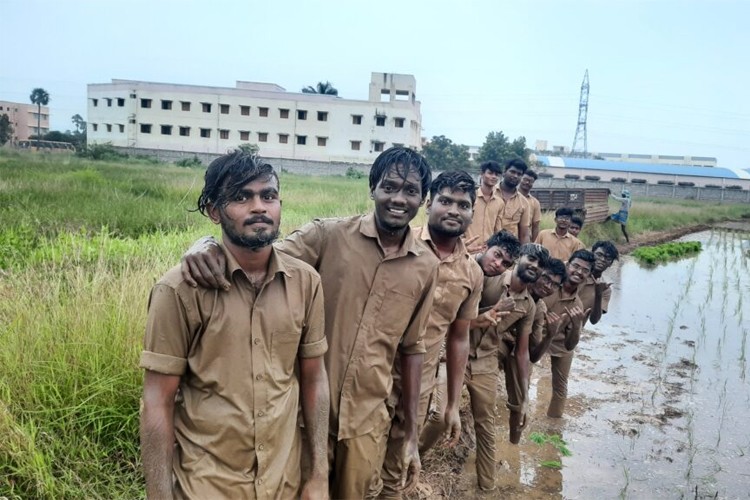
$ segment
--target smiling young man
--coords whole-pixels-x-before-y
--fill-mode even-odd
[[[502,229],[499,213],[502,208],[503,203],[498,186],[498,181],[502,173],[502,166],[495,161],[488,161],[481,164],[480,183],[477,190],[472,222],[466,230],[465,235],[467,240],[475,239],[484,242],[493,234]]]
[[[325,296],[325,329],[329,347],[325,360],[330,382],[331,404],[329,455],[332,461],[331,494],[332,498],[365,498],[382,468],[391,421],[386,403],[391,393],[393,360],[399,351],[405,434],[401,457],[402,483],[408,487],[417,480],[421,467],[418,451],[418,406],[424,351],[423,333],[431,310],[439,260],[415,238],[409,226],[426,196],[431,182],[431,170],[424,157],[409,148],[394,147],[380,154],[372,166],[369,177],[370,195],[375,204],[375,213],[344,218],[316,220],[295,231],[278,245],[278,249],[311,264],[320,274]],[[215,287],[224,286],[224,282],[216,279],[224,265],[222,256],[216,246],[204,240],[195,245],[183,258],[183,274],[194,283]]]
[[[543,299],[549,311],[558,315],[567,314],[570,320],[564,328],[560,328],[557,333],[551,341],[548,351],[551,359],[552,388],[553,392],[547,414],[550,418],[562,418],[567,398],[567,392],[568,378],[575,349],[579,341],[581,330],[586,318],[590,311],[583,308],[578,292],[590,274],[594,266],[595,258],[589,250],[578,250],[571,255],[566,268],[567,277],[559,291]]]
[[[538,178],[538,174],[534,171],[528,168],[524,173],[518,186],[518,190],[526,199],[529,205],[530,241],[536,241],[539,232],[539,228],[542,216],[540,203],[535,197],[530,194],[530,190],[532,189],[535,182]]]
[[[611,283],[606,282],[602,277],[602,273],[612,265],[614,261],[619,258],[619,252],[614,244],[609,241],[597,241],[592,248],[592,252],[596,260],[591,273],[587,278],[585,282],[580,288],[578,293],[584,308],[592,310],[587,320],[596,325],[604,314],[606,314],[612,294]]]
[[[568,232],[568,228],[570,224],[573,213],[572,209],[565,207],[557,209],[555,213],[555,228],[540,231],[535,241],[548,249],[551,257],[559,259],[566,262],[574,252],[585,248],[582,242]]]
[[[471,221],[476,186],[471,176],[464,171],[443,172],[432,182],[427,207],[428,225],[413,230],[415,237],[440,260],[433,304],[424,337],[426,351],[422,371],[421,393],[418,410],[418,422],[422,430],[436,381],[443,345],[447,361],[447,403],[439,416],[447,424],[449,445],[457,444],[461,431],[459,408],[461,391],[468,353],[469,323],[477,317],[483,279],[480,267],[468,253],[461,238]],[[389,405],[394,416],[389,436],[387,453],[381,476],[383,489],[377,488],[380,498],[401,498],[403,493],[400,483],[402,473],[400,459],[402,451],[404,431],[403,411],[398,403],[401,395],[401,379],[400,362],[394,363],[394,384]]]
[[[505,164],[502,182],[500,184],[500,188],[501,198],[503,202],[499,215],[501,222],[501,228],[507,230],[517,237],[522,244],[531,242],[529,233],[530,221],[530,208],[525,196],[519,192],[518,187],[522,177],[528,168],[527,164],[522,160],[517,158],[507,161]]]
[[[208,167],[198,209],[222,228],[222,242],[227,262],[224,278],[233,285],[227,292],[192,287],[183,278],[178,265],[166,273],[151,291],[144,347],[140,364],[145,371],[141,425],[141,445],[148,498],[290,498],[300,496],[300,430],[297,423],[298,406],[301,402],[308,441],[312,472],[301,493],[302,498],[327,498],[328,464],[326,454],[329,400],[328,383],[323,358],[327,346],[324,330],[322,286],[317,272],[306,263],[275,250],[271,244],[278,235],[281,212],[278,177],[271,166],[246,153],[237,152],[218,158]]]

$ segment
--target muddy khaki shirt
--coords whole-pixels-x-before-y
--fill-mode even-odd
[[[450,326],[456,320],[471,320],[477,317],[483,282],[483,273],[473,257],[468,254],[463,241],[459,239],[453,253],[439,262],[437,284],[434,294],[433,306],[430,312],[424,338],[426,351],[422,373],[421,396],[431,393],[434,387],[441,350]],[[426,226],[412,229],[415,238],[423,244],[425,248],[438,257],[437,250],[431,239],[429,229]],[[394,367],[394,386],[389,404],[393,405],[401,395],[400,362],[395,362]]]
[[[513,268],[500,275],[493,277],[485,277],[484,286],[480,303],[480,312],[484,312],[495,305],[502,298],[506,296],[513,298],[515,304],[512,312],[498,321],[497,325],[486,328],[475,328],[470,331],[470,349],[469,362],[472,374],[492,373],[498,370],[497,354],[499,350],[501,341],[514,345],[518,336],[531,334],[536,308],[533,299],[527,289],[517,293],[510,291],[510,285]]]
[[[506,201],[501,199],[503,203],[499,213],[501,221],[501,228],[511,232],[514,236],[519,237],[519,226],[523,226],[530,227],[530,211],[528,201],[521,193],[517,191]]]
[[[578,294],[583,306],[584,311],[589,308],[593,309],[595,294],[595,284],[604,280],[601,278],[596,279],[593,275],[589,275],[583,285],[579,287]],[[612,292],[611,286],[603,291],[602,295],[601,304],[602,314],[606,313],[608,309],[608,305],[610,301]]]
[[[179,265],[171,270],[152,288],[144,347],[139,366],[148,370],[181,377],[174,413],[176,447],[173,465],[177,497],[202,498],[290,498],[299,494],[299,429],[298,425],[299,385],[295,367],[298,357],[319,357],[326,352],[322,287],[317,273],[308,264],[273,250],[270,260],[266,280],[259,292],[252,286],[232,255],[227,251],[227,278],[233,285],[228,291],[190,287],[183,281]]]
[[[569,295],[561,288],[560,289],[542,300],[545,302],[548,311],[553,312],[561,316],[566,313],[566,309],[571,310],[574,306],[583,307],[577,293]],[[572,356],[575,350],[568,350],[565,346],[565,339],[573,327],[572,322],[568,321],[567,324],[558,329],[558,333],[552,341],[549,348],[548,353],[554,357],[565,357]]]
[[[326,336],[330,347],[325,357],[330,383],[331,413],[331,433],[340,440],[366,435],[376,428],[381,428],[389,418],[386,405],[392,386],[392,369],[397,349],[402,354],[418,354],[426,352],[423,337],[432,305],[437,276],[438,259],[408,232],[400,249],[386,258],[379,240],[373,214],[348,218],[316,220],[295,231],[279,245],[280,249],[311,264],[320,274],[325,295]]]
[[[557,234],[554,229],[546,229],[540,231],[535,242],[540,244],[547,248],[551,257],[559,259],[566,263],[572,254],[578,250],[585,249],[585,245],[576,237],[569,233],[567,233],[562,237]]]
[[[473,219],[471,224],[464,235],[468,239],[479,235],[479,240],[483,245],[494,234],[502,229],[502,221],[499,214],[504,204],[499,188],[495,186],[489,198],[485,197],[481,189],[477,187],[477,194],[474,209]]]
[[[527,196],[524,196],[529,206],[529,211],[530,215],[529,220],[529,230],[531,230],[531,225],[534,223],[538,223],[541,221],[542,215],[540,203],[537,198],[531,195]],[[531,238],[531,233],[529,233],[529,234]]]

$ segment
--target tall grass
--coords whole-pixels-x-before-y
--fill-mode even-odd
[[[218,234],[218,228],[192,211],[202,185],[203,170],[137,162],[111,163],[0,152],[0,497],[53,499],[64,498],[138,498],[143,496],[137,437],[141,374],[137,366],[145,322],[147,293],[159,276],[178,262],[181,254],[194,239],[205,234]],[[281,173],[284,235],[314,217],[342,216],[370,210],[367,181],[340,177],[309,177]]]

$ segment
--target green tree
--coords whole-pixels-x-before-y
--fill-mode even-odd
[[[528,161],[529,151],[526,146],[526,140],[524,136],[519,137],[511,142],[500,130],[496,132],[490,132],[487,136],[477,155],[477,161],[482,162],[493,160],[501,163],[514,158],[520,158]]]
[[[318,94],[331,95],[338,96],[338,90],[328,81],[323,82],[319,82],[314,86],[308,86],[301,89],[301,92],[305,93]]]
[[[434,169],[439,170],[469,170],[470,164],[468,146],[453,143],[452,140],[442,135],[438,136],[434,136],[422,149],[422,153]]]
[[[4,144],[10,140],[12,136],[13,130],[10,120],[7,114],[2,114],[0,117],[0,146],[4,145]]]
[[[45,89],[41,88],[34,88],[30,95],[30,99],[33,104],[36,104],[38,108],[37,117],[38,124],[37,129],[37,137],[42,137],[41,122],[41,105],[47,106],[50,100],[50,97],[48,93]]]
[[[76,129],[76,132],[80,134],[85,134],[87,125],[86,121],[78,114],[76,114],[71,117],[71,119]]]

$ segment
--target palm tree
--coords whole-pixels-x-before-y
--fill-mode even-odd
[[[38,109],[37,117],[38,121],[37,132],[37,140],[41,139],[42,134],[41,131],[41,106],[44,105],[46,106],[49,102],[50,98],[48,93],[45,89],[41,88],[34,88],[31,93],[30,98],[31,102],[37,105]]]
[[[323,82],[319,82],[314,86],[308,86],[301,89],[301,93],[321,94],[338,96],[338,90],[328,81]]]

